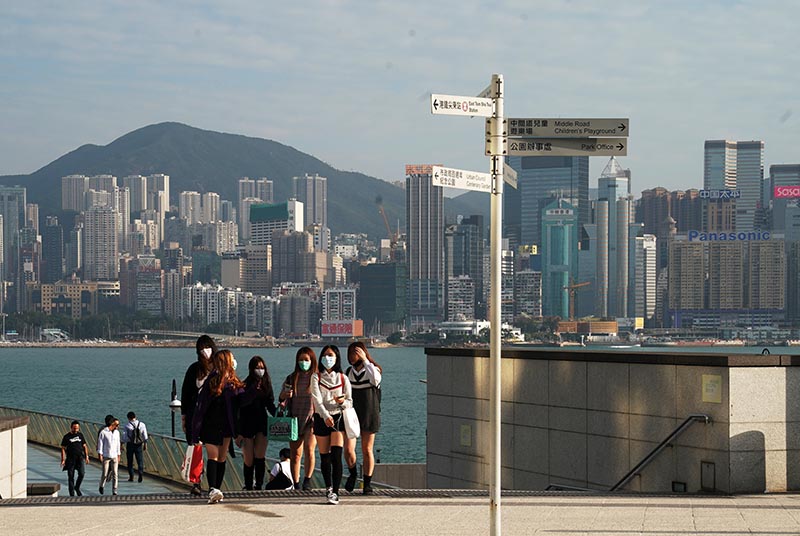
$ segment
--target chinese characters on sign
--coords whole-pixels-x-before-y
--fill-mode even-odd
[[[489,98],[436,94],[431,94],[431,112],[434,114],[489,117],[493,116],[494,108],[493,99]]]
[[[699,197],[703,199],[736,199],[741,197],[741,192],[738,190],[730,190],[726,189],[722,190],[706,190],[704,189],[699,191]]]
[[[509,135],[512,136],[534,136],[534,127],[548,127],[548,119],[508,119]]]

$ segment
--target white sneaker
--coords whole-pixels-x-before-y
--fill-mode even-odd
[[[223,500],[224,496],[220,490],[215,488],[210,488],[208,496],[208,504],[214,504],[219,502]]]
[[[333,492],[332,488],[328,488],[327,491],[327,500],[328,504],[335,505],[339,504],[339,499],[337,494]]]

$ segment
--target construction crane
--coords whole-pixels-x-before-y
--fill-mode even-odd
[[[574,321],[574,310],[575,294],[577,289],[590,285],[591,283],[590,281],[575,283],[573,279],[570,285],[564,286],[563,287],[564,290],[568,290],[569,294],[569,319]]]
[[[386,227],[388,237],[390,241],[390,254],[393,259],[394,256],[394,252],[396,245],[397,239],[397,235],[392,231],[385,212],[383,205],[381,196],[377,196],[375,199],[375,203],[377,204],[379,212],[382,217]]]

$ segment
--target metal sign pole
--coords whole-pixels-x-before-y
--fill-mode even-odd
[[[490,536],[497,536],[501,534],[501,409],[501,342],[502,332],[501,299],[502,211],[503,173],[504,157],[500,149],[491,155],[491,171],[493,178],[491,197],[490,230],[491,263],[490,302],[490,384],[489,417],[491,435],[490,458]],[[489,136],[499,142],[499,147],[504,148],[505,129],[503,123],[503,75],[494,74],[492,78],[491,91],[495,102],[493,119],[490,123]]]

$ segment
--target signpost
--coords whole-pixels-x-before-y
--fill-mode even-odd
[[[508,154],[514,156],[627,156],[627,140],[618,138],[519,138],[508,140]]]
[[[571,118],[567,119],[557,118],[507,118],[508,137],[580,138],[585,137],[629,137],[629,118]]]
[[[446,115],[473,116],[490,117],[493,115],[493,99],[489,98],[465,96],[461,96],[438,94],[431,94],[431,111],[433,114]]]
[[[500,500],[501,496],[501,266],[502,228],[502,196],[504,180],[517,189],[517,173],[504,162],[505,155],[526,156],[623,156],[627,154],[628,119],[598,119],[504,118],[504,98],[503,75],[494,74],[489,86],[476,97],[469,97],[435,94],[431,95],[431,110],[433,114],[487,117],[485,132],[485,154],[491,157],[490,174],[433,166],[433,185],[491,192],[490,240],[491,264],[489,306],[490,336],[489,366],[490,374],[489,412],[490,440],[489,466],[490,480],[490,535],[495,536],[501,534]]]
[[[491,193],[491,182],[492,178],[491,174],[479,172],[463,170],[438,166],[433,166],[432,171],[432,184],[436,186],[449,187]]]

